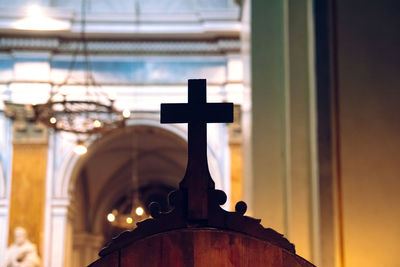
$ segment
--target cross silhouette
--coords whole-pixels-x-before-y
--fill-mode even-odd
[[[187,204],[188,218],[194,220],[203,220],[207,219],[208,213],[208,195],[209,189],[214,189],[214,183],[209,173],[207,158],[207,123],[216,123],[233,122],[233,103],[207,103],[206,98],[206,79],[191,79],[188,83],[188,103],[161,104],[161,123],[188,123],[188,160],[186,172],[184,178],[180,184],[180,188],[187,192]]]

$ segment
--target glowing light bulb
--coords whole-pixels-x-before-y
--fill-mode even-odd
[[[96,128],[98,128],[102,126],[102,124],[99,120],[95,120],[93,123],[93,126]]]
[[[39,6],[34,4],[27,7],[26,10],[26,16],[23,18],[13,23],[13,25],[16,29],[27,30],[41,30],[45,31],[62,30],[66,30],[70,28],[71,24],[70,22],[54,19],[50,17],[46,14],[46,10]]]
[[[49,121],[50,121],[51,124],[55,124],[57,121],[55,117],[51,117]]]
[[[115,220],[115,215],[113,213],[109,213],[107,216],[107,220],[110,222],[114,222]]]
[[[130,224],[134,221],[133,220],[131,217],[127,217],[126,220],[127,223]]]
[[[85,145],[82,143],[78,143],[74,148],[73,150],[76,154],[81,155],[85,154],[87,153],[87,149]]]
[[[138,207],[137,209],[136,207],[136,213],[138,216],[142,216],[144,213],[144,209],[142,207]]]
[[[40,8],[41,7],[35,4],[32,4],[34,5],[30,5],[27,9],[27,12],[28,16],[33,17],[39,17],[43,16],[43,10]]]
[[[126,109],[124,109],[122,114],[124,118],[130,118],[131,114],[130,110]]]

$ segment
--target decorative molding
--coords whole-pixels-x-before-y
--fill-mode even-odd
[[[220,8],[213,6],[207,7],[206,9],[198,8],[183,10],[168,10],[159,7],[166,4],[163,0],[163,4],[157,3],[158,10],[151,7],[148,11],[141,9],[137,11],[131,10],[122,10],[102,9],[89,11],[86,17],[86,22],[85,29],[87,37],[106,38],[124,37],[125,38],[140,38],[145,37],[158,38],[168,38],[181,39],[186,37],[190,37],[195,39],[202,38],[217,38],[223,36],[228,36],[239,37],[241,28],[241,24],[239,18],[239,9],[235,7]],[[25,5],[15,7],[6,7],[2,6],[0,9],[0,33],[24,36],[60,36],[64,37],[78,38],[82,28],[81,25],[80,5],[69,7],[42,7],[45,14],[65,26],[55,31],[45,31],[37,32],[31,30],[17,29],[15,25],[26,17]]]
[[[160,9],[160,1],[155,1],[155,5],[146,9],[140,8],[140,10],[125,10],[121,12],[108,9],[102,10],[89,10],[86,16],[88,24],[99,23],[132,23],[136,22],[140,23],[155,22],[159,23],[166,22],[176,22],[180,23],[184,22],[199,23],[206,20],[211,21],[239,21],[239,8],[233,7],[218,8],[213,5],[207,7],[182,10],[170,10]],[[41,6],[41,9],[47,14],[54,19],[70,21],[74,23],[78,23],[81,21],[80,6],[79,1],[76,7],[51,7]],[[26,16],[26,7],[22,2],[20,6],[3,6],[0,2],[0,20],[11,20],[20,19]],[[165,0],[163,2],[163,4],[168,5]]]
[[[0,38],[0,49],[12,49],[16,48],[21,49],[56,49],[59,45],[59,40],[57,39],[49,38],[12,38],[2,37],[4,38]]]
[[[193,41],[88,41],[88,51],[93,53],[97,52],[114,53],[147,53],[168,54],[173,53],[178,54],[209,53],[216,54],[235,53],[239,53],[241,45],[239,39],[232,38],[234,39],[222,39],[210,41],[205,40]],[[83,43],[81,41],[69,40],[62,40],[55,38],[34,38],[12,37],[2,37],[0,40],[0,50],[42,50],[65,53],[71,53],[77,51],[82,52]]]
[[[34,121],[34,114],[31,105],[15,104],[7,101],[5,104],[5,115],[13,120],[13,144],[47,144],[48,140],[48,131],[45,126]]]
[[[235,7],[215,7],[215,5],[210,5],[207,7],[195,7],[191,9],[181,10],[166,10],[160,7],[160,1],[154,1],[154,6],[150,6],[145,9],[141,8],[138,11],[133,9],[129,10],[117,11],[110,9],[88,11],[86,17],[88,25],[102,23],[117,23],[121,24],[144,23],[161,23],[165,22],[169,23],[173,22],[180,23],[196,23],[200,24],[204,21],[230,21],[234,22],[239,20],[239,8]],[[75,7],[49,7],[41,5],[41,9],[53,19],[68,21],[79,24],[81,20],[80,7],[79,1]],[[0,3],[0,22],[20,19],[26,17],[26,6],[22,3],[18,6],[5,6]],[[171,6],[164,0],[161,5]],[[92,3],[94,4],[98,2],[98,1]]]

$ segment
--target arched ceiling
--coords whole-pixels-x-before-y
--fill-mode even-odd
[[[82,212],[86,213],[89,221],[93,219],[100,206],[110,208],[114,203],[123,194],[131,191],[133,187],[142,187],[153,184],[164,185],[177,188],[179,181],[183,178],[185,170],[187,157],[187,148],[186,141],[174,134],[166,130],[160,128],[147,126],[133,126],[117,131],[99,139],[90,146],[88,154],[85,157],[76,182],[75,191],[75,200],[83,203],[77,203]],[[136,183],[134,182],[133,175],[137,175]],[[107,199],[108,203],[101,203]]]

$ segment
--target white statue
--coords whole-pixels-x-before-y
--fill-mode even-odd
[[[27,234],[25,229],[21,227],[17,227],[14,231],[14,243],[7,249],[6,254],[6,258],[4,267],[40,267],[40,259],[37,253],[36,245],[30,242],[27,238]]]

